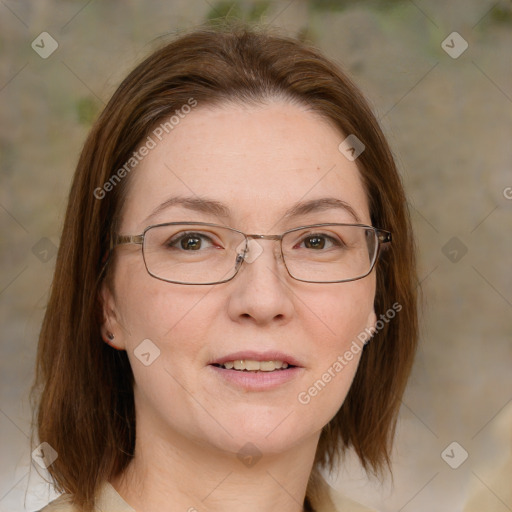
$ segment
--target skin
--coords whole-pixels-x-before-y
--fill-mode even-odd
[[[355,282],[328,284],[303,283],[290,278],[279,258],[277,241],[258,241],[264,251],[253,263],[245,263],[233,281],[211,286],[187,286],[167,283],[151,277],[146,271],[139,245],[118,246],[112,286],[103,288],[104,319],[103,332],[111,331],[116,338],[110,344],[128,353],[134,374],[137,433],[135,457],[124,473],[111,481],[122,497],[139,512],[159,510],[260,511],[264,510],[301,511],[321,429],[334,417],[349,389],[359,361],[360,353],[306,406],[297,400],[348,348],[361,331],[374,325],[375,272]],[[258,106],[223,105],[212,108],[197,106],[144,159],[131,176],[120,230],[121,234],[139,234],[150,224],[177,221],[198,221],[229,225],[246,233],[279,234],[290,228],[321,222],[356,222],[348,211],[341,209],[320,210],[283,223],[283,212],[299,201],[335,196],[349,204],[363,223],[371,225],[367,200],[357,166],[337,150],[344,137],[332,125],[304,107],[277,99]],[[293,380],[268,391],[247,391],[226,383],[207,365],[212,359],[241,350],[278,350],[294,356],[305,366]],[[155,208],[173,195],[207,197],[227,204],[232,215],[225,219],[173,205],[146,221]],[[144,366],[133,354],[143,339],[150,339],[160,350],[160,355],[150,366]],[[236,453],[250,441],[263,456],[255,465],[248,467],[237,458]]]

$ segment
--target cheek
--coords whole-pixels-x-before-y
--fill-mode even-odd
[[[373,274],[366,278],[356,281],[323,286],[328,287],[321,293],[312,293],[303,300],[305,309],[311,309],[308,316],[304,310],[304,315],[310,318],[309,327],[312,333],[317,332],[316,337],[321,339],[317,345],[324,352],[342,351],[355,338],[369,326],[369,320],[371,323],[374,305],[375,289],[375,279]]]
[[[307,326],[311,339],[314,343],[315,349],[306,384],[297,397],[298,401],[304,408],[304,414],[308,411],[316,417],[320,428],[334,416],[341,406],[349,390],[357,369],[363,349],[362,335],[371,324],[375,290],[375,279],[371,276],[362,280],[335,285],[323,294],[321,302],[319,302],[320,294],[310,296],[310,300],[305,302],[314,314],[305,315],[311,319]]]
[[[133,350],[142,340],[147,339],[153,340],[157,345],[163,344],[165,340],[173,339],[198,328],[206,323],[198,321],[198,316],[204,318],[207,313],[204,309],[204,296],[209,292],[207,288],[195,288],[165,282],[154,278],[149,275],[143,265],[142,258],[140,262],[133,258],[116,276],[116,290],[119,320],[123,327],[127,350]]]

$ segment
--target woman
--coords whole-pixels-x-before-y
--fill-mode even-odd
[[[93,127],[80,157],[70,195],[50,300],[40,336],[37,382],[41,395],[36,426],[41,452],[57,490],[66,493],[43,510],[138,510],[260,510],[301,511],[368,510],[332,492],[318,470],[333,470],[345,449],[353,447],[365,469],[379,474],[389,463],[390,448],[400,402],[412,363],[417,339],[416,282],[412,237],[403,189],[385,138],[361,93],[340,70],[317,51],[293,40],[242,28],[197,30],[181,37],[153,53],[124,80]]]

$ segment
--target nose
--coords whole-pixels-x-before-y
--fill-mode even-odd
[[[294,310],[293,297],[290,287],[290,280],[282,259],[279,244],[274,240],[259,240],[249,239],[248,248],[245,258],[237,275],[230,283],[232,291],[229,298],[228,313],[234,321],[251,321],[256,324],[262,325],[274,322],[285,324],[292,318]]]

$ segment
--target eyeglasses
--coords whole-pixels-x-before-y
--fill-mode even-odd
[[[110,249],[126,244],[140,244],[146,269],[151,276],[166,282],[190,285],[208,285],[224,283],[234,278],[244,262],[253,263],[264,249],[255,240],[273,240],[280,241],[281,256],[288,274],[298,281],[317,283],[337,283],[358,280],[370,274],[376,263],[381,245],[390,243],[392,237],[389,231],[361,224],[323,223],[293,228],[280,235],[269,235],[247,234],[233,228],[214,224],[198,222],[172,222],[147,227],[141,235],[114,235],[111,239]]]

